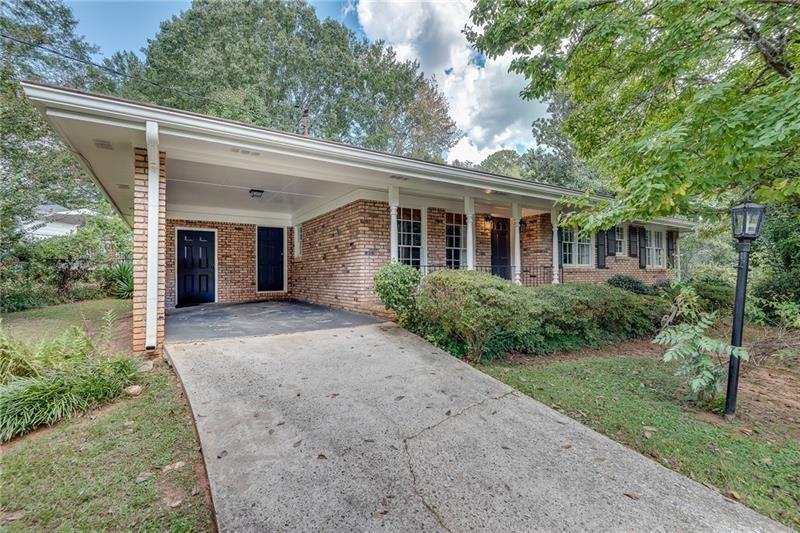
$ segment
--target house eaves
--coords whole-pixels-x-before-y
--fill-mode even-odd
[[[208,140],[214,142],[234,142],[239,146],[276,153],[309,158],[322,162],[336,163],[388,173],[401,178],[413,178],[487,191],[497,192],[552,201],[556,201],[565,197],[579,197],[585,195],[584,191],[570,188],[540,183],[396,155],[344,144],[179,110],[25,80],[22,85],[28,98],[34,102],[44,114],[66,112],[92,116],[96,120],[122,121],[130,127],[143,129],[147,121],[158,122],[161,135]],[[693,227],[692,222],[676,218],[661,218],[652,222],[688,229]],[[609,196],[594,196],[598,201]]]

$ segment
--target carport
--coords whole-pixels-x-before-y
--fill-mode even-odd
[[[166,326],[166,343],[194,342],[218,339],[297,333],[308,331],[352,327],[381,322],[371,315],[356,313],[304,302],[289,300],[226,304],[207,304],[171,310],[167,313]]]

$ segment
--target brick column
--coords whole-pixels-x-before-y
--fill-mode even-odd
[[[134,291],[133,298],[133,353],[144,353],[145,347],[147,260],[148,194],[148,168],[147,149],[137,147],[134,151],[134,203],[133,248]],[[160,152],[159,173],[158,278],[157,334],[157,346],[155,354],[160,354],[165,332],[165,268],[166,184],[165,165],[166,153]]]

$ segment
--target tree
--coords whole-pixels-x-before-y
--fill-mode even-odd
[[[35,218],[34,208],[43,203],[54,202],[70,207],[86,207],[96,205],[99,200],[96,188],[80,168],[71,153],[59,140],[32,105],[24,98],[19,79],[31,79],[85,88],[96,78],[97,73],[81,64],[9,39],[2,39],[2,64],[0,72],[0,167],[3,177],[0,187],[0,220],[1,258],[13,253],[15,244],[21,239],[20,227]],[[3,3],[0,9],[0,30],[3,34],[40,45],[87,61],[96,48],[75,34],[76,22],[69,8],[56,1],[15,0]]]
[[[543,98],[560,91],[570,94],[574,107],[564,125],[567,136],[574,142],[578,153],[609,179],[617,195],[586,210],[576,211],[569,219],[590,229],[606,227],[623,220],[650,219],[663,215],[692,214],[738,200],[751,190],[760,201],[800,203],[800,82],[796,71],[800,55],[800,3],[793,0],[731,0],[727,2],[687,0],[586,0],[571,2],[479,0],[470,15],[474,26],[466,31],[479,50],[492,57],[511,51],[517,55],[510,69],[526,76],[530,82],[522,94],[528,98]]]
[[[532,125],[533,137],[538,145],[526,151],[522,160],[523,176],[530,180],[580,189],[591,189],[599,187],[599,177],[584,161],[577,156],[575,146],[564,133],[562,128],[572,109],[572,105],[568,95],[560,92],[550,95],[547,109],[549,116],[545,118],[537,118]]]
[[[510,177],[521,178],[521,170],[520,165],[521,161],[521,157],[518,152],[514,150],[507,149],[498,151],[490,155],[479,164],[479,168],[486,172]]]
[[[161,24],[160,31],[144,50],[146,58],[143,63],[130,53],[116,54],[106,65],[128,74],[144,77],[147,81],[124,79],[109,83],[105,90],[124,96],[299,133],[302,111],[308,109],[309,133],[314,136],[415,157],[438,160],[457,141],[459,134],[449,114],[446,101],[433,80],[424,78],[417,63],[398,60],[394,51],[383,43],[360,40],[343,25],[330,19],[320,22],[313,9],[301,1],[254,0],[217,2],[198,0],[189,9]]]

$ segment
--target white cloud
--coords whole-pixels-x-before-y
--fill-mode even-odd
[[[366,36],[371,40],[382,39],[394,48],[401,59],[416,59],[427,76],[435,76],[450,105],[450,112],[457,125],[467,135],[448,154],[448,160],[458,159],[479,162],[494,151],[519,145],[529,146],[533,144],[530,125],[535,118],[546,115],[545,104],[522,100],[519,93],[526,83],[524,77],[507,72],[512,57],[508,55],[492,60],[487,58],[483,67],[474,61],[475,53],[461,31],[469,21],[472,2],[456,0],[430,2],[394,0],[360,0],[355,7],[359,22]]]

